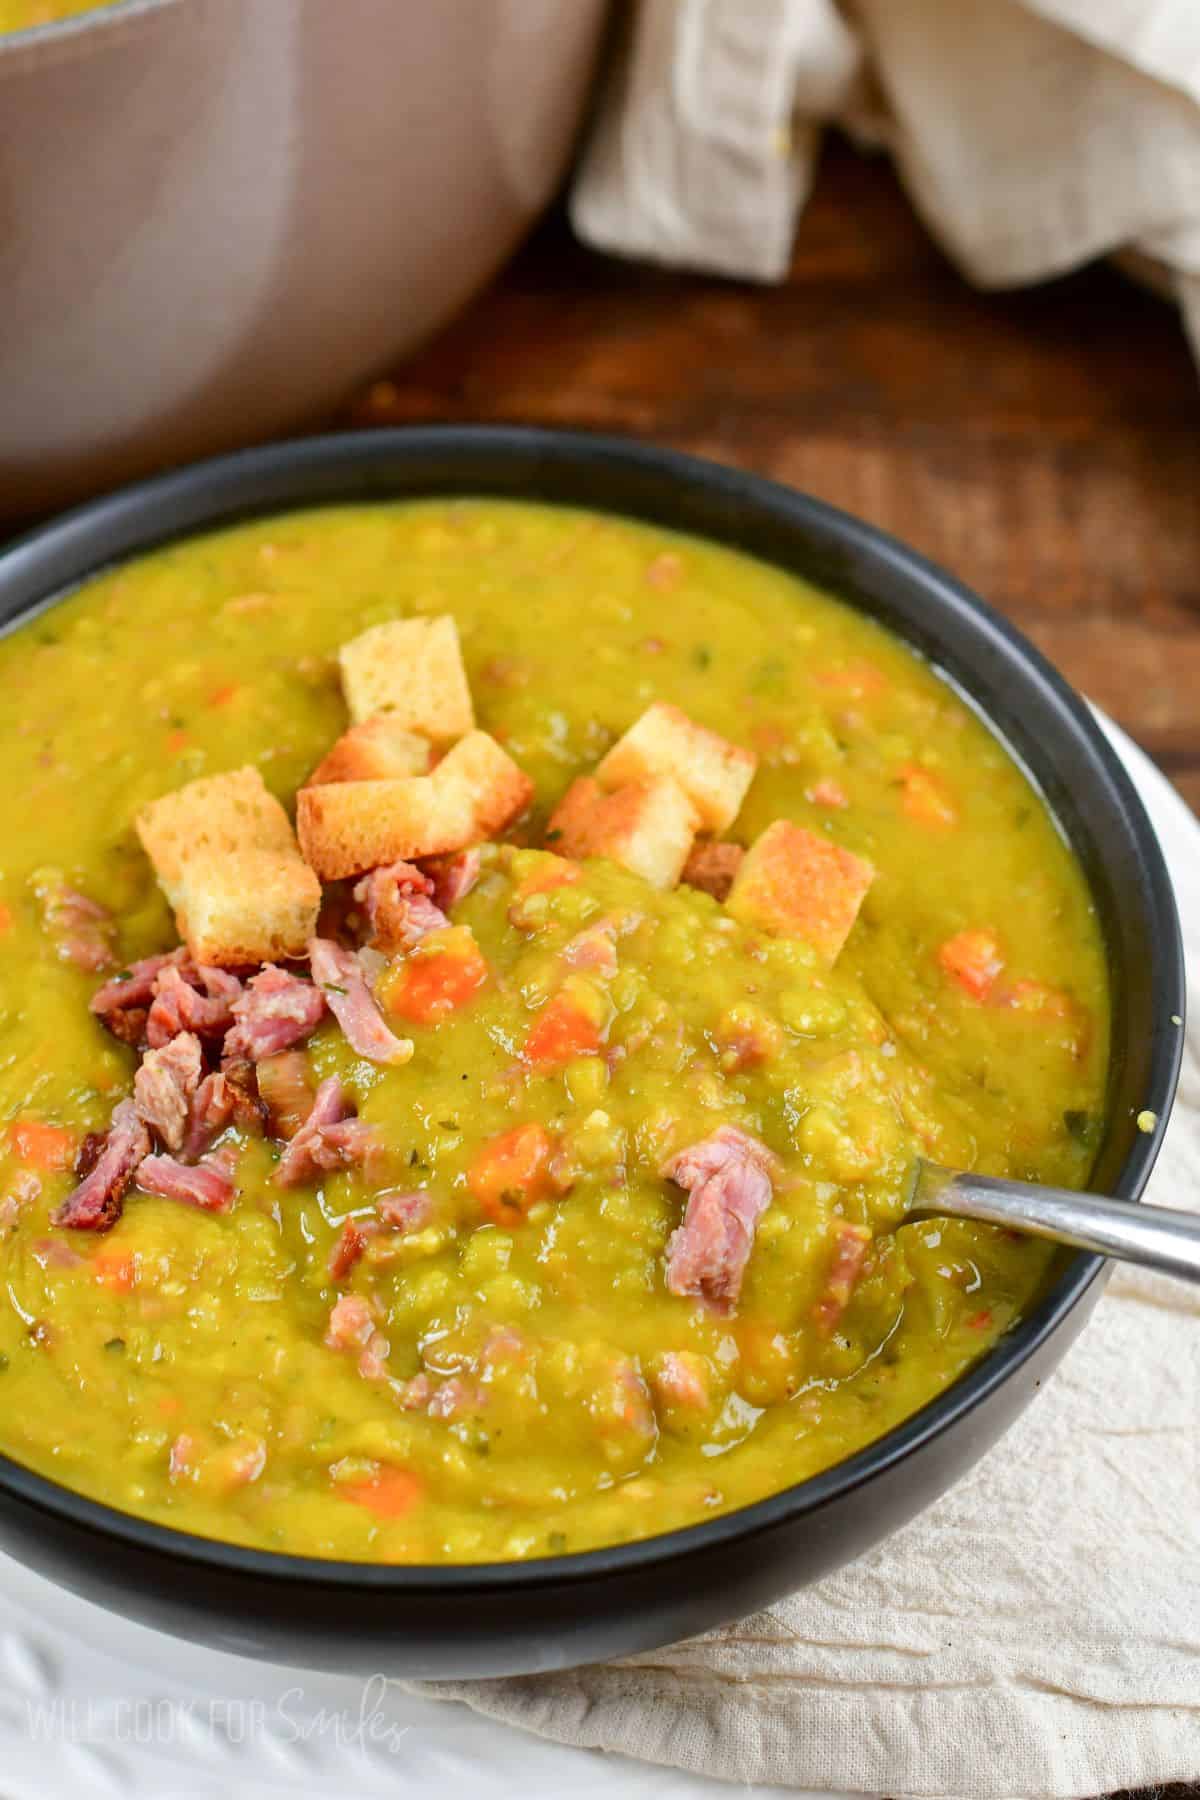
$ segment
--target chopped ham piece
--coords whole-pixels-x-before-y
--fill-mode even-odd
[[[154,997],[155,983],[163,969],[186,961],[187,951],[181,947],[175,951],[156,955],[136,961],[105,983],[92,997],[89,1008],[118,1040],[137,1046],[146,1039],[149,1006]]]
[[[460,1376],[450,1376],[440,1384],[428,1402],[427,1411],[430,1417],[441,1419],[452,1419],[471,1406],[473,1399],[472,1390]]]
[[[112,966],[115,925],[108,908],[57,880],[36,887],[44,929],[54,942],[58,957],[85,971],[95,973]]]
[[[158,1154],[147,1156],[137,1170],[137,1184],[144,1192],[187,1203],[209,1212],[226,1213],[235,1197],[236,1189],[229,1163],[219,1151],[193,1165],[185,1164],[169,1156]]]
[[[433,900],[434,882],[418,868],[404,860],[370,870],[354,887],[354,899],[365,909],[369,923],[371,947],[385,953],[394,954],[410,951],[428,932],[446,927],[449,921]]]
[[[365,1299],[355,1294],[339,1297],[332,1307],[324,1340],[327,1347],[338,1350],[359,1350],[366,1344],[374,1328],[374,1320],[371,1307]]]
[[[199,1039],[191,1032],[180,1032],[163,1047],[148,1050],[134,1078],[134,1105],[139,1116],[158,1136],[168,1149],[176,1151],[182,1148],[188,1125],[192,1101],[199,1088],[203,1072],[203,1061]]]
[[[184,961],[170,961],[158,971],[153,984],[153,995],[146,1022],[146,1040],[152,1048],[162,1047],[181,1032],[192,1032],[201,1037],[220,1038],[233,1024],[235,1004],[242,992],[242,982],[221,968]]]
[[[680,879],[685,884],[706,892],[719,902],[725,902],[746,852],[741,845],[727,842],[698,841],[693,847],[684,866]]]
[[[173,951],[154,955],[134,962],[109,980],[91,997],[90,1011],[105,1019],[109,1013],[132,1006],[147,1006],[153,997],[157,978],[162,970],[171,965],[177,965],[187,959],[187,951],[181,947]]]
[[[342,1281],[350,1273],[364,1254],[370,1236],[377,1227],[373,1221],[346,1220],[330,1255],[327,1269],[333,1281]]]
[[[314,1103],[308,1055],[302,1050],[287,1050],[261,1060],[256,1066],[258,1092],[266,1108],[269,1124],[274,1135],[286,1139],[293,1137],[308,1117]]]
[[[378,1063],[401,1064],[408,1062],[413,1054],[413,1041],[398,1039],[386,1025],[368,988],[362,965],[355,955],[327,939],[315,938],[308,945],[313,976],[351,1047],[357,1054]]]
[[[82,1180],[94,1167],[105,1146],[106,1138],[105,1133],[89,1132],[83,1137],[75,1156],[73,1170],[77,1180]]]
[[[432,1202],[427,1190],[416,1190],[408,1193],[386,1193],[378,1196],[375,1203],[378,1216],[382,1224],[391,1229],[403,1231],[420,1229],[429,1219]]]
[[[318,1089],[309,1116],[285,1148],[275,1173],[275,1182],[281,1186],[295,1186],[314,1179],[321,1173],[359,1166],[380,1146],[373,1127],[353,1116],[352,1104],[337,1078],[329,1077]]]
[[[403,1384],[396,1394],[401,1409],[408,1411],[423,1410],[428,1406],[434,1390],[429,1374],[423,1371]]]
[[[590,970],[604,978],[610,978],[618,972],[618,959],[616,945],[617,928],[612,921],[599,921],[578,932],[565,946],[562,953],[564,961],[574,968]]]
[[[325,1001],[319,988],[269,963],[261,972],[250,980],[231,1007],[234,1023],[224,1042],[223,1058],[245,1058],[256,1062],[291,1048],[308,1037],[320,1022],[326,1011]]]
[[[227,1091],[232,1096],[232,1115],[234,1126],[248,1134],[264,1133],[269,1125],[268,1110],[260,1095],[257,1079],[257,1065],[245,1057],[223,1057],[220,1071],[226,1079]]]
[[[75,1229],[108,1230],[120,1216],[124,1194],[139,1164],[150,1151],[150,1136],[131,1098],[125,1099],[115,1107],[105,1145],[94,1166],[54,1214],[54,1224]]]
[[[447,913],[472,890],[477,883],[481,867],[481,855],[478,847],[471,847],[460,851],[423,859],[421,865],[422,870],[432,882],[432,898],[438,908]]]
[[[0,1239],[15,1230],[23,1210],[41,1196],[42,1185],[40,1177],[28,1170],[22,1170],[15,1175],[7,1190],[0,1198]]]
[[[390,1349],[389,1340],[376,1328],[371,1334],[358,1359],[358,1371],[367,1380],[380,1380],[386,1378],[388,1372],[386,1362]]]
[[[721,1126],[714,1134],[673,1157],[663,1169],[664,1176],[690,1192],[684,1220],[668,1242],[666,1284],[671,1293],[704,1297],[719,1311],[728,1311],[738,1299],[758,1219],[771,1202],[775,1159],[765,1145],[734,1126]]]
[[[200,1083],[193,1100],[182,1152],[184,1162],[194,1162],[207,1152],[234,1117],[235,1099],[233,1087],[224,1071],[206,1075]]]
[[[77,1267],[86,1260],[61,1239],[40,1238],[34,1241],[31,1247],[34,1259],[43,1269]]]
[[[814,1308],[814,1321],[819,1335],[827,1337],[835,1330],[852,1296],[863,1269],[872,1239],[869,1228],[842,1221],[838,1225],[833,1258],[822,1294]]]

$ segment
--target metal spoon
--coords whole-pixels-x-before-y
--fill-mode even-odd
[[[1046,1238],[1121,1260],[1145,1266],[1200,1285],[1200,1216],[1082,1193],[951,1170],[917,1159],[909,1211],[909,1217],[946,1216],[979,1220]]]

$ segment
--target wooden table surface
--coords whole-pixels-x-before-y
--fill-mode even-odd
[[[769,289],[629,264],[582,249],[559,216],[549,219],[489,291],[448,331],[366,394],[351,415],[358,423],[463,419],[531,422],[625,432],[767,474],[833,502],[897,534],[957,574],[1015,620],[1083,690],[1123,723],[1200,811],[1200,380],[1173,309],[1104,267],[1032,291],[980,295],[958,278],[913,217],[886,164],[831,143],[799,235],[789,282]]]

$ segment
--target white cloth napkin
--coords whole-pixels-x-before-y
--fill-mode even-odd
[[[916,209],[963,273],[983,285],[1008,286],[1058,274],[1111,251],[1135,252],[1176,292],[1200,357],[1200,5],[1197,0],[852,0],[839,10],[832,0],[640,0],[608,84],[573,190],[570,215],[580,236],[601,249],[759,280],[780,280],[787,271],[796,216],[810,188],[821,126],[833,121],[890,150]]]
[[[838,1792],[983,1800],[1062,1800],[1200,1776],[1200,1290],[1118,1268],[1091,1321],[1041,1396],[969,1476],[914,1522],[846,1569],[736,1625],[663,1651],[559,1674],[421,1687],[560,1741],[611,1750],[732,1780]],[[1191,992],[1200,992],[1200,825],[1140,752],[1121,741],[1169,859],[1184,920]],[[1200,1205],[1200,1026],[1190,1026],[1181,1091],[1148,1196],[1161,1205]]]

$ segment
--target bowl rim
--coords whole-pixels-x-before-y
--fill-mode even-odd
[[[1071,718],[1118,793],[1137,843],[1161,968],[1156,1009],[1183,1020],[1185,1008],[1184,957],[1176,902],[1161,847],[1134,784],[1080,695],[1008,619],[962,583],[895,537],[824,501],[758,475],[675,450],[607,434],[516,425],[456,423],[361,430],[282,441],[203,460],[120,488],[28,531],[0,550],[0,609],[8,586],[37,588],[43,566],[74,562],[78,572],[18,601],[16,616],[0,620],[5,635],[103,570],[168,543],[252,518],[333,504],[369,503],[389,498],[386,481],[363,490],[282,497],[288,481],[321,472],[359,471],[429,456],[617,463],[774,517],[796,530],[808,526],[946,602],[1007,646]],[[481,1594],[595,1582],[703,1554],[811,1516],[895,1467],[979,1406],[1035,1355],[1107,1269],[1104,1257],[1075,1252],[1033,1308],[970,1368],[908,1418],[838,1463],[757,1501],[668,1533],[572,1553],[504,1562],[392,1564],[315,1557],[236,1544],[151,1521],[71,1489],[0,1452],[0,1490],[37,1511],[132,1549],[175,1559],[228,1576],[354,1592]],[[1165,1135],[1182,1060],[1183,1030],[1154,1033],[1144,1103],[1157,1116],[1153,1131],[1138,1132],[1114,1185],[1121,1198],[1140,1199]],[[89,559],[93,540],[114,530],[130,539],[117,553]],[[280,496],[247,502],[238,491],[257,480],[284,484]],[[155,531],[155,515],[181,503],[195,512],[185,523]],[[986,709],[965,695],[1014,760],[1023,761]],[[543,504],[571,504],[534,493],[528,498]],[[703,539],[703,526],[677,527]]]

